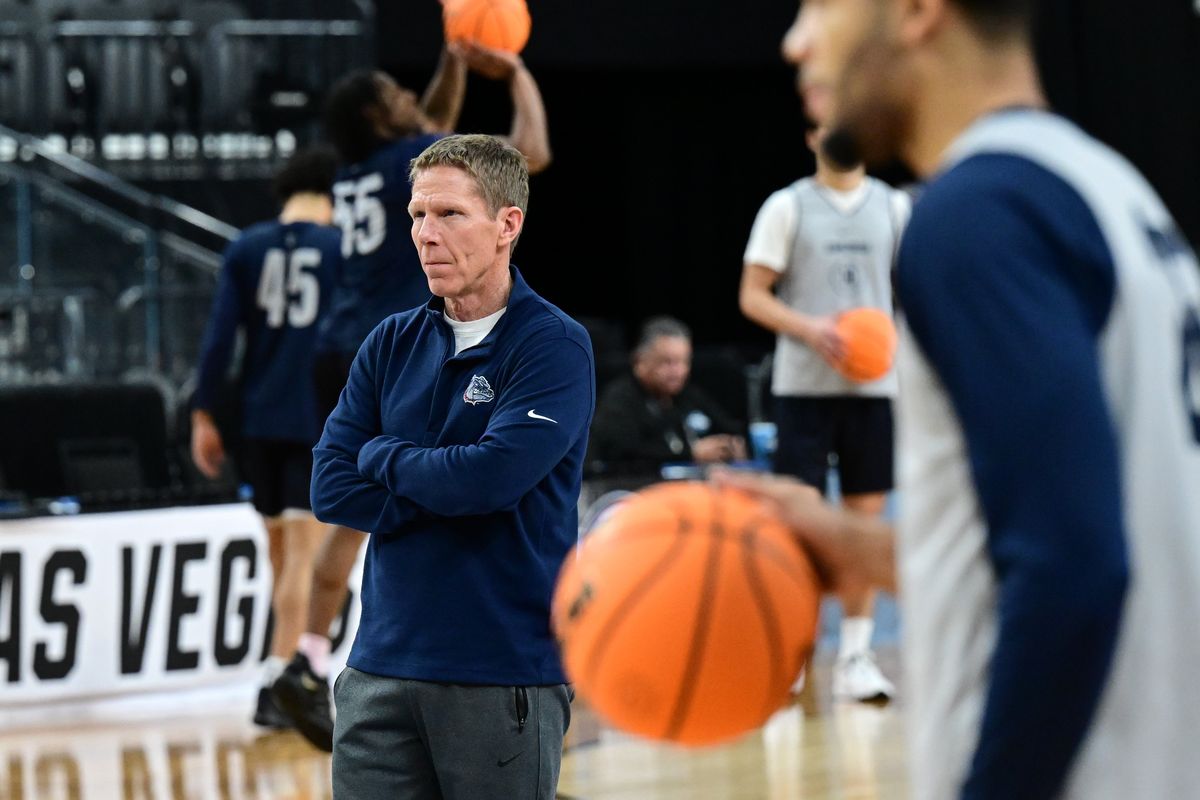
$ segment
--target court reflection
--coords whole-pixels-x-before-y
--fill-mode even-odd
[[[578,699],[574,707],[560,779],[560,800],[784,800],[834,798],[889,800],[907,796],[907,779],[900,711],[894,706],[831,703],[828,663],[817,663],[802,695],[775,715],[764,728],[723,747],[689,750],[644,741],[613,731]],[[330,759],[290,732],[263,734],[246,720],[245,701],[189,711],[187,717],[165,720],[149,718],[161,713],[153,708],[139,718],[119,717],[103,720],[86,708],[71,718],[81,723],[36,729],[0,728],[0,800],[326,800],[331,797]]]
[[[328,758],[291,733],[257,734],[251,726],[233,718],[203,718],[177,722],[146,722],[0,735],[0,800],[227,800],[322,800],[331,796]]]
[[[585,734],[569,740],[560,786],[560,797],[594,800],[795,800],[799,798],[855,798],[859,800],[886,800],[905,797],[907,784],[900,713],[895,707],[807,702],[802,698],[774,715],[763,729],[722,747],[692,750],[639,740],[615,732],[601,725],[584,709],[577,709]]]

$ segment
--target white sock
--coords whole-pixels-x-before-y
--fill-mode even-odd
[[[284,659],[274,656],[269,656],[263,663],[263,686],[269,687],[282,673],[286,665]]]
[[[869,617],[846,617],[841,621],[840,636],[839,659],[844,659],[869,652],[874,626],[873,619]]]
[[[327,636],[306,632],[301,635],[298,645],[298,651],[306,656],[313,671],[317,676],[324,677],[328,676],[331,650],[331,642]]]

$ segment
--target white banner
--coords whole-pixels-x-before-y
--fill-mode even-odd
[[[246,680],[257,673],[266,654],[271,580],[265,532],[260,518],[247,503],[0,522],[0,708],[47,701],[77,700],[137,692],[172,690]],[[335,667],[344,664],[358,619],[358,569],[352,579],[353,600],[336,639]]]

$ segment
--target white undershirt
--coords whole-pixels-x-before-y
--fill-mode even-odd
[[[491,331],[506,311],[506,307],[492,314],[477,320],[467,321],[460,321],[452,319],[443,311],[443,317],[453,331],[455,339],[455,355],[480,343]]]
[[[797,211],[793,187],[787,187],[772,194],[762,206],[754,223],[744,254],[744,263],[761,265],[781,273],[786,269],[793,249]],[[865,201],[869,186],[869,181],[864,181],[849,191],[841,191],[825,186],[818,187],[823,194],[842,214],[850,215]],[[891,190],[889,199],[897,226],[902,229],[906,225],[911,212],[911,200],[904,191]]]

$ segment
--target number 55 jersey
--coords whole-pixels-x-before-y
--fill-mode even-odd
[[[410,234],[411,226],[407,208],[411,195],[409,169],[410,161],[439,138],[439,133],[398,139],[381,146],[362,162],[344,167],[339,171],[333,187],[334,205],[334,222],[342,231],[342,267],[337,274],[329,313],[320,328],[318,351],[353,355],[371,331],[387,316],[424,304],[431,295]]]
[[[1058,116],[1015,108],[979,120],[957,140],[916,204],[901,247],[896,283],[907,329],[899,365],[900,534],[898,544],[914,798],[1064,798],[1083,800],[1194,797],[1200,782],[1196,740],[1200,725],[1200,420],[1200,275],[1195,257],[1152,188],[1124,159]]]

